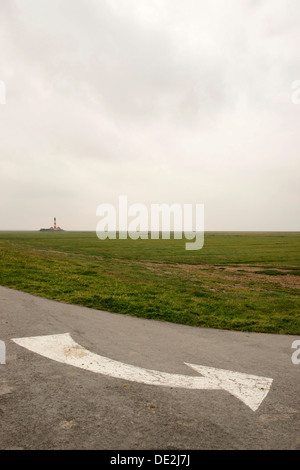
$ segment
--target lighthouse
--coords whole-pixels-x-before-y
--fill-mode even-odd
[[[54,220],[53,227],[47,228],[41,228],[40,231],[62,231],[64,230],[60,227],[56,225],[56,217],[54,217]]]

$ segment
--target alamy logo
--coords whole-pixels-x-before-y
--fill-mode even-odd
[[[1,80],[0,81],[0,104],[6,104],[6,87],[5,83]]]
[[[136,203],[128,206],[127,200],[127,196],[120,196],[118,208],[111,204],[102,204],[98,206],[96,213],[101,219],[97,225],[96,232],[99,239],[116,239],[118,234],[119,239],[125,239],[129,237],[134,240],[139,239],[148,239],[150,234],[150,239],[157,239],[161,236],[164,239],[170,239],[172,232],[174,239],[182,239],[184,234],[185,239],[194,241],[185,243],[185,250],[199,250],[203,247],[204,241],[204,204],[195,204],[195,211],[192,204],[173,204],[170,206],[167,204],[151,204],[150,213],[146,205]]]
[[[296,349],[296,351],[292,354],[292,358],[291,359],[293,364],[298,365],[300,364],[300,340],[295,340],[292,344],[291,348]]]
[[[0,341],[0,364],[6,364],[6,347],[4,342],[2,341]]]

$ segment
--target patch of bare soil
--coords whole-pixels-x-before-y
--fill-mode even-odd
[[[262,267],[244,266],[243,265],[238,267],[229,267],[227,266],[223,268],[223,271],[240,275],[241,278],[246,277],[248,281],[253,282],[258,281],[260,282],[277,284],[283,287],[293,288],[300,289],[300,277],[292,274],[286,269],[276,268],[276,271],[282,272],[285,275],[270,275],[263,273],[261,274],[257,271],[265,271],[268,269],[267,267],[261,268]]]
[[[172,271],[166,271],[166,268],[173,269],[177,269],[191,275],[196,275],[205,269],[207,277],[214,277],[218,272],[218,275],[223,275],[228,279],[235,280],[241,282],[257,282],[277,284],[283,287],[300,289],[300,276],[292,275],[288,269],[270,267],[261,267],[244,265],[234,266],[220,266],[205,264],[200,265],[175,263],[166,265],[162,263],[148,262],[140,261],[146,268],[152,271],[159,271],[162,273],[172,273]],[[268,275],[263,272],[269,269],[278,271],[283,273],[283,275]],[[261,275],[258,271],[262,271]],[[240,285],[236,285],[237,288]]]

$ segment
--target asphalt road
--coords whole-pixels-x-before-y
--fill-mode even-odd
[[[210,449],[242,450],[247,449],[300,449],[300,366],[292,363],[292,343],[300,337],[236,332],[197,328],[114,314],[48,300],[0,286],[0,338],[6,345],[6,362],[0,365],[0,449],[71,449],[142,450],[161,449],[165,450]],[[193,389],[147,384],[124,378],[119,378],[83,369],[51,359],[17,344],[13,339],[63,334],[69,333],[75,342],[94,354],[143,369],[158,371],[162,373],[199,377],[198,373],[185,364],[188,363],[273,379],[270,389],[256,411],[225,389]]]

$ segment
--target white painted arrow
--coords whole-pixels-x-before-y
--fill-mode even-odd
[[[184,363],[202,375],[202,377],[175,374],[145,369],[110,359],[99,355],[89,351],[75,342],[72,338],[69,333],[63,334],[22,338],[18,338],[12,339],[15,343],[29,350],[56,361],[101,374],[117,378],[151,385],[202,390],[218,390],[223,389],[242,401],[255,412],[268,394],[273,379],[209,367]]]

